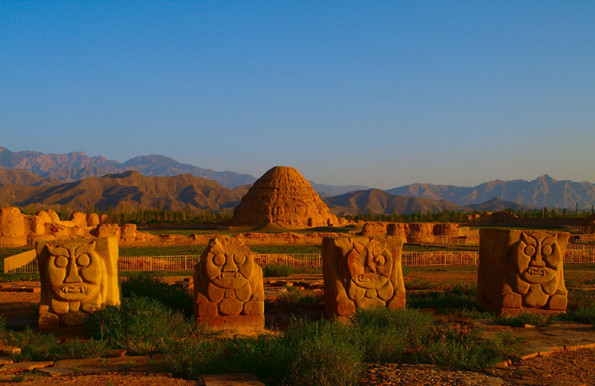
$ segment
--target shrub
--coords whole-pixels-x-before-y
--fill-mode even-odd
[[[293,287],[287,287],[287,291],[282,293],[278,295],[274,301],[269,304],[286,309],[290,310],[300,306],[307,306],[319,304],[321,303],[323,299],[321,295],[315,295],[305,294],[297,288]]]
[[[365,361],[374,363],[397,362],[405,360],[407,349],[421,347],[434,334],[435,328],[432,316],[415,310],[407,310],[391,311],[385,308],[366,310],[358,310],[353,317],[353,326],[355,330],[353,335],[357,337],[358,343],[365,349]]]
[[[166,306],[174,310],[182,312],[186,317],[192,317],[193,313],[193,303],[192,296],[188,293],[182,287],[170,285],[157,278],[145,275],[141,275],[127,280],[122,283],[122,297],[145,297],[157,300]]]
[[[295,269],[289,266],[283,266],[268,264],[263,267],[263,277],[284,277],[289,276],[296,273]]]
[[[354,384],[358,381],[360,373],[364,367],[364,350],[354,338],[352,326],[341,323],[332,323],[323,319],[315,322],[297,321],[292,323],[285,333],[282,343],[291,348],[292,354],[288,364],[288,380],[291,384],[302,385],[317,385],[321,384],[340,385]]]
[[[68,359],[80,359],[100,357],[109,351],[110,348],[105,341],[92,339],[84,341],[76,340],[68,340],[61,344],[57,338],[52,334],[40,333],[27,328],[23,331],[19,332],[12,332],[5,335],[5,339],[8,344],[14,346],[21,348],[21,353],[13,355],[13,359],[17,361],[38,361]]]
[[[443,365],[449,365],[464,369],[475,370],[482,370],[489,367],[492,367],[508,358],[515,357],[518,351],[516,346],[517,340],[509,334],[501,334],[490,340],[480,340],[478,330],[473,330],[468,333],[461,333],[451,329],[444,331],[417,355],[417,359],[423,362],[428,362]]]
[[[161,351],[173,340],[195,335],[197,331],[195,323],[186,320],[183,315],[168,308],[155,299],[133,297],[131,298],[124,298],[120,307],[108,306],[104,309],[90,315],[87,319],[89,329],[96,338],[105,339],[111,346],[122,348],[141,354],[146,354]]]
[[[27,327],[26,329],[20,332],[14,332],[6,335],[6,340],[8,345],[21,348],[21,353],[13,355],[13,359],[16,361],[40,361],[53,359],[57,351],[60,344],[57,338],[52,334],[44,334],[36,332]]]
[[[455,288],[451,291],[447,292],[429,292],[418,294],[407,295],[407,306],[410,308],[432,308],[442,313],[459,313],[476,310],[476,304],[475,293],[457,288]]]

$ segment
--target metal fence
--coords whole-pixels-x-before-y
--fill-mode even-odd
[[[322,256],[318,253],[310,253],[308,254],[259,254],[255,256],[255,262],[261,266],[270,265],[274,265],[296,267],[322,267]]]
[[[435,252],[402,252],[402,265],[407,266],[438,265],[477,265],[479,261],[479,254],[475,251],[439,251]]]
[[[199,255],[185,255],[181,256],[119,257],[119,271],[187,271],[192,270],[199,259]],[[407,266],[444,265],[477,265],[479,261],[479,253],[475,251],[434,251],[430,252],[402,252],[402,265]],[[255,262],[261,266],[272,265],[299,267],[322,267],[322,256],[318,252],[308,254],[254,254]],[[595,263],[595,245],[583,245],[569,244],[564,259],[565,264],[578,263]],[[10,270],[11,273],[38,273],[37,259],[34,260],[20,267]]]

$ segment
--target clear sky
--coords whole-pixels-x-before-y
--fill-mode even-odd
[[[96,1],[0,1],[0,145],[13,151],[32,150],[55,154],[76,151],[122,161],[138,155],[161,154],[199,167],[248,173],[258,177],[275,164],[297,167],[307,179],[326,184],[362,184],[385,189],[416,182],[472,186],[493,179],[533,179],[546,173],[555,178],[595,182],[595,1]]]

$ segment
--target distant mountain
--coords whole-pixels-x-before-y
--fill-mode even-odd
[[[362,185],[344,185],[338,186],[321,184],[315,183],[311,181],[308,181],[311,185],[314,190],[319,194],[321,198],[339,195],[350,192],[358,190],[363,190],[370,189],[366,186]]]
[[[352,192],[332,197],[326,198],[325,201],[334,215],[356,215],[360,213],[385,214],[410,214],[420,212],[441,212],[442,210],[463,211],[468,211],[470,209],[455,205],[445,200],[436,201],[431,199],[406,196],[397,196],[378,189],[371,189]]]
[[[24,185],[39,186],[59,183],[59,181],[51,178],[47,178],[41,177],[37,175],[24,170],[14,169],[0,169],[0,184],[15,184]]]
[[[567,180],[555,180],[546,174],[532,181],[518,180],[509,181],[495,180],[472,187],[460,187],[449,185],[413,184],[386,190],[390,194],[420,197],[438,200],[443,199],[450,201],[457,205],[468,206],[488,201],[493,198],[538,208],[551,207],[574,209],[578,203],[580,209],[590,209],[595,203],[595,184],[588,182],[574,182]]]
[[[128,170],[136,170],[147,176],[173,176],[186,173],[199,177],[214,180],[226,187],[232,188],[253,183],[257,178],[247,174],[241,174],[229,171],[220,172],[180,163],[171,158],[158,155],[139,156],[122,163],[112,160],[108,160],[102,156],[90,157],[82,152],[76,152],[65,154],[47,154],[31,151],[13,152],[0,146],[0,168],[11,169],[22,169],[42,177],[46,177],[68,182],[75,181],[90,177],[97,177],[112,173],[121,173]]]
[[[148,155],[135,157],[123,163],[105,158],[101,156],[91,157],[82,152],[76,152],[65,154],[47,154],[39,152],[30,151],[12,152],[4,147],[0,147],[0,168],[9,169],[21,169],[50,180],[66,182],[71,182],[91,177],[99,177],[107,174],[122,173],[129,170],[135,170],[146,176],[174,176],[187,173],[199,177],[216,181],[224,187],[233,188],[253,183],[257,179],[253,176],[229,171],[215,171],[181,163],[171,158],[160,155]],[[367,186],[357,185],[338,186],[319,184],[310,181],[313,188],[322,196],[332,196],[355,190],[367,189]],[[7,183],[27,183],[18,181],[18,177],[14,177],[14,182]]]
[[[525,205],[518,204],[514,202],[506,201],[501,200],[494,197],[493,199],[480,204],[473,204],[469,205],[469,207],[480,212],[486,211],[497,212],[506,210],[511,209],[516,211],[519,210],[530,210],[536,208]]]
[[[0,205],[10,205],[25,206],[33,204],[41,204],[46,206],[57,205],[64,205],[75,210],[85,210],[89,207],[107,208],[110,206],[116,209],[127,207],[131,209],[144,208],[167,207],[174,210],[182,210],[186,208],[197,209],[210,209],[216,211],[227,208],[231,209],[236,206],[250,186],[243,186],[232,189],[226,188],[215,181],[205,179],[186,174],[170,177],[147,177],[135,171],[128,171],[121,174],[111,174],[100,177],[85,178],[79,181],[48,186],[12,185],[5,184],[0,186]]]

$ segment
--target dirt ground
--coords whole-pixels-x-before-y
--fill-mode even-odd
[[[364,386],[389,385],[506,385],[595,385],[595,349],[583,349],[581,350],[560,352],[549,356],[532,358],[512,365],[483,373],[445,368],[441,368],[434,365],[404,365],[398,364],[376,365],[370,365],[359,383]]]

